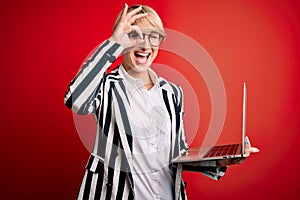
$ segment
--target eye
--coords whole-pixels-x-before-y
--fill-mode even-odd
[[[159,34],[155,33],[151,33],[149,36],[150,38],[155,39],[159,39]]]
[[[158,37],[156,36],[150,36],[151,39],[158,39]]]
[[[129,33],[128,34],[129,38],[131,38],[136,39],[140,37],[138,33],[136,32],[138,31],[133,31]]]

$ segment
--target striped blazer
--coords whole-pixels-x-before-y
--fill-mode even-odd
[[[134,190],[135,186],[132,176],[132,152],[133,138],[131,133],[130,120],[128,117],[127,112],[131,107],[127,94],[126,88],[122,79],[116,69],[108,73],[107,70],[116,59],[122,52],[123,48],[120,44],[107,40],[100,44],[87,60],[83,64],[80,70],[70,84],[65,96],[65,105],[74,112],[82,115],[89,114],[93,114],[97,124],[97,132],[92,153],[86,166],[86,170],[78,195],[78,199],[87,199],[91,200],[98,199],[134,199]],[[169,161],[187,150],[187,146],[183,124],[183,94],[180,87],[160,77],[158,79],[161,93],[171,121],[171,137],[170,144]],[[174,199],[187,199],[183,181],[181,177],[183,170],[198,171],[214,179],[218,179],[224,175],[226,168],[219,168],[215,166],[184,166],[176,164],[170,164],[169,166],[173,173],[174,186],[173,191]]]

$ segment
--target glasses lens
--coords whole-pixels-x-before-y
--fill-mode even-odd
[[[149,41],[152,46],[159,46],[162,40],[162,37],[159,33],[155,32],[151,32],[149,35]]]

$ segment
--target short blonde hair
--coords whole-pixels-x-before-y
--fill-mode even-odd
[[[153,27],[158,28],[158,29],[161,33],[161,34],[165,35],[165,30],[164,32],[163,24],[161,19],[155,10],[149,6],[145,5],[133,5],[135,6],[130,6],[127,11],[127,13],[141,6],[142,6],[142,10],[137,14],[148,13],[148,15],[147,16],[136,20],[134,24],[132,25],[136,25],[140,27]],[[118,16],[113,27],[113,32],[120,21],[120,20],[122,13],[122,11]]]

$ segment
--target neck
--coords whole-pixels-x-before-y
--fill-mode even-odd
[[[152,83],[151,76],[150,78],[149,70],[143,71],[137,71],[127,67],[128,66],[123,65],[124,68],[129,75],[135,78],[137,78],[143,80],[144,83],[147,84]]]
[[[141,72],[130,69],[129,69],[125,66],[123,64],[124,68],[129,75],[135,78],[141,79],[143,81],[144,85],[148,90],[152,88],[154,85],[154,84],[150,76],[150,74],[149,70],[143,71]]]

